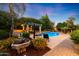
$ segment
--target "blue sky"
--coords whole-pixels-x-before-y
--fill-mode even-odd
[[[46,14],[49,16],[49,19],[57,24],[59,22],[63,22],[69,19],[67,18],[71,16],[72,16],[76,18],[76,19],[75,23],[78,24],[79,22],[78,23],[79,19],[79,4],[77,3],[28,3],[30,4],[26,4],[26,11],[23,16],[26,17],[30,17],[40,19],[38,18],[42,18],[40,17]],[[7,10],[7,7],[3,8],[6,10]]]

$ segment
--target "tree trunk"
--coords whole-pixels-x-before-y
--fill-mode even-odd
[[[12,37],[13,36],[14,24],[14,18],[12,16],[11,20],[12,19],[11,29],[11,33],[10,36]]]
[[[13,16],[14,16],[13,4],[11,2],[9,5],[9,10],[11,17],[11,28],[10,35],[12,38],[14,27],[14,20]]]

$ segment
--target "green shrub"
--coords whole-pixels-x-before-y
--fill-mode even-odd
[[[43,38],[37,37],[39,38],[33,39],[32,43],[33,41],[33,46],[36,47],[46,47],[47,45],[46,40]]]
[[[29,35],[31,35],[27,32],[23,32],[22,35],[23,38],[29,38]]]
[[[6,30],[0,30],[0,39],[1,39],[9,37],[9,32]]]
[[[33,31],[29,31],[29,33],[33,33]]]
[[[70,36],[71,34],[71,41],[72,39],[74,43],[79,44],[79,30],[74,30],[76,31],[71,32]]]
[[[9,48],[11,45],[13,43],[18,39],[11,37],[9,38],[8,38],[5,40],[0,40],[0,46],[5,48]]]

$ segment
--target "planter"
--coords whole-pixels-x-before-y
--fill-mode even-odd
[[[30,40],[27,42],[26,42],[19,44],[12,44],[11,47],[15,49],[23,48],[24,47],[28,47],[30,44]]]
[[[29,46],[31,41],[29,39],[29,41],[19,44],[12,44],[11,46],[12,48],[17,50],[17,52],[19,55],[24,52],[26,52],[26,47],[28,47]]]

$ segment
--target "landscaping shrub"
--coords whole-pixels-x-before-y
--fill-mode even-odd
[[[74,43],[79,44],[79,30],[73,30],[75,31],[71,32],[70,36],[71,34],[71,41],[72,39]]]
[[[9,36],[9,32],[6,30],[0,30],[0,40],[4,38],[8,38]]]
[[[0,40],[0,47],[2,47],[2,49],[5,48],[9,48],[13,42],[14,43],[16,40],[16,38],[10,37],[10,38],[5,39],[7,40]]]
[[[33,46],[37,48],[45,48],[47,45],[46,40],[43,38],[37,37],[39,38],[33,39],[32,43],[33,41]]]
[[[23,32],[22,35],[23,38],[29,38],[30,34],[27,32]]]

